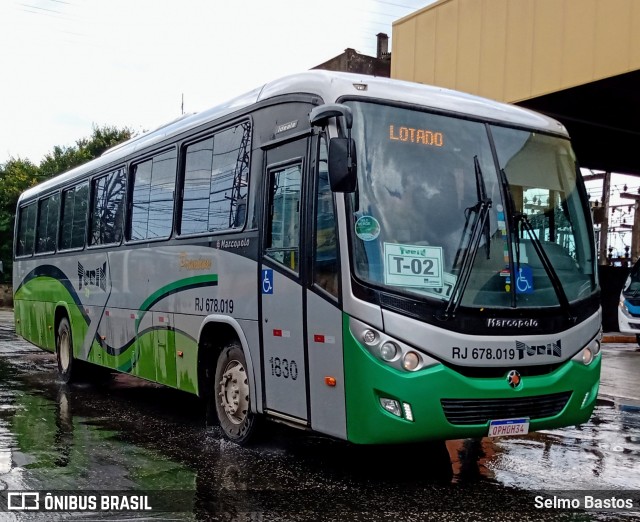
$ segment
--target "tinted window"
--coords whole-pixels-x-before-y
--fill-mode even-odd
[[[81,185],[63,192],[62,205],[60,244],[60,249],[64,249],[79,248],[84,246],[87,220],[88,192],[88,184],[85,183]]]
[[[337,248],[336,221],[333,200],[333,194],[330,188],[328,176],[328,164],[327,160],[328,154],[326,141],[323,137],[320,143],[317,172],[318,172],[317,187],[316,216],[314,271],[314,283],[333,295],[338,297],[338,271]]]
[[[173,211],[176,167],[176,152],[173,150],[134,166],[133,171],[132,211],[131,218],[130,239],[136,240],[163,237],[167,237],[171,234]]]
[[[39,201],[39,206],[37,231],[36,252],[38,253],[51,252],[55,251],[56,241],[58,226],[59,204],[59,195],[55,194]]]
[[[16,248],[16,256],[32,255],[34,248],[36,222],[36,203],[32,203],[21,208],[19,212],[19,217],[18,232]]]
[[[122,235],[123,202],[125,182],[124,168],[121,168],[106,175],[92,180],[92,211],[89,243],[93,245],[120,243]]]
[[[212,137],[187,147],[185,169],[184,194],[181,223],[181,233],[186,234],[210,232],[239,228],[244,225],[245,220],[250,148],[250,124],[246,122],[218,133]]]
[[[282,169],[276,170],[271,173],[270,199],[270,219],[269,236],[267,242],[266,255],[290,269],[297,272],[299,265],[300,224],[300,210],[302,167],[299,163]]]

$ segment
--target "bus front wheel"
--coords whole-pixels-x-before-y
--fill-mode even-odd
[[[245,356],[238,342],[232,342],[221,351],[217,361],[213,389],[212,400],[215,404],[216,415],[224,436],[228,439],[241,445],[247,444],[254,435],[258,422],[258,417],[250,410],[250,387]]]

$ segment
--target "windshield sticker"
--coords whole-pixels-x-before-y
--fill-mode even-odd
[[[520,266],[517,276],[516,281],[516,289],[517,293],[522,294],[530,294],[534,292],[533,285],[533,272],[530,266]]]
[[[374,217],[370,216],[362,216],[355,222],[355,232],[357,237],[364,241],[372,241],[378,238],[380,231],[380,224]]]
[[[424,288],[422,290],[423,293],[431,297],[435,297],[447,301],[451,298],[452,291],[455,286],[457,280],[457,276],[445,271],[443,274],[444,278],[444,283],[442,287]]]
[[[443,268],[443,251],[442,247],[414,245],[407,245],[392,243],[384,243],[385,284],[397,286],[428,288],[440,288],[444,287]]]
[[[519,294],[530,294],[534,292],[533,279],[533,269],[529,266],[521,265],[517,271],[516,282],[516,292]],[[510,270],[508,267],[500,271],[500,276],[505,279],[505,291],[508,292],[511,290],[510,282],[511,284]]]

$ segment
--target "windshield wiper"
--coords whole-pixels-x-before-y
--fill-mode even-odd
[[[558,275],[548,257],[540,240],[536,235],[526,214],[516,211],[509,184],[504,169],[500,169],[499,174],[499,179],[507,199],[507,205],[514,227],[514,236],[516,260],[510,263],[511,280],[515,282],[517,276],[520,272],[520,234],[518,228],[519,223],[525,231],[526,231],[533,246],[553,287],[562,310],[565,312],[570,322],[575,322],[576,318],[571,315],[571,309],[568,299]],[[515,306],[515,283],[512,291],[513,301]]]
[[[487,196],[484,178],[477,156],[474,156],[474,164],[478,202],[473,206],[465,209],[465,223],[462,233],[460,242],[453,265],[457,266],[460,254],[463,251],[459,274],[451,293],[450,299],[446,308],[439,318],[446,320],[454,317],[461,302],[470,277],[479,246],[480,240],[484,232],[486,240],[487,260],[490,256],[490,234],[488,216],[493,201]],[[470,234],[466,236],[472,213],[474,218]],[[465,240],[468,236],[468,238],[465,246]]]
[[[526,215],[522,213],[519,213],[514,216],[516,227],[519,222],[527,233],[532,244],[552,284],[562,310],[565,312],[570,322],[575,322],[576,318],[571,315],[571,309],[568,299],[558,275],[548,257],[539,238],[536,235]],[[518,272],[519,270],[519,258],[518,260]],[[520,239],[515,240],[519,242]]]

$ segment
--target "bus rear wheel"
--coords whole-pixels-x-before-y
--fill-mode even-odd
[[[217,361],[212,395],[211,399],[215,404],[216,415],[225,438],[242,445],[246,444],[254,437],[258,422],[258,416],[251,411],[250,396],[250,387],[245,356],[238,342],[232,342],[221,351]]]
[[[68,319],[65,317],[59,321],[56,338],[56,354],[59,378],[65,384],[72,382],[74,380],[76,373],[74,366],[73,350],[72,335]]]

